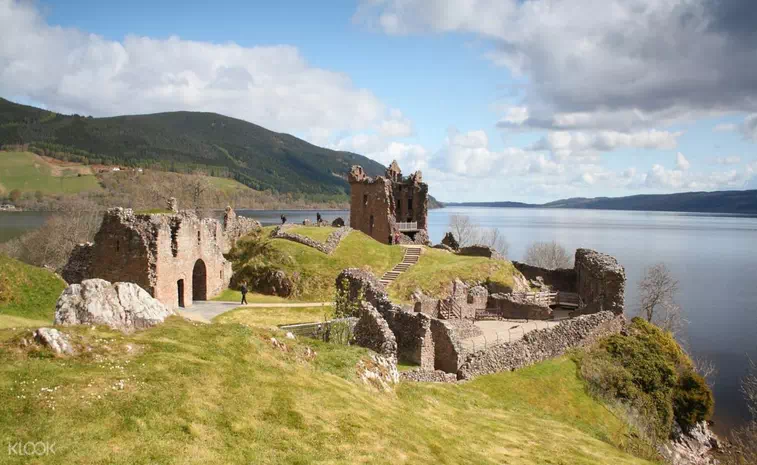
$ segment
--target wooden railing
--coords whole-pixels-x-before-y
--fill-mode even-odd
[[[404,231],[417,231],[418,227],[417,222],[399,222],[397,224],[399,231],[403,232]]]

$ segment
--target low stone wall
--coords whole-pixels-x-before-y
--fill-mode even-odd
[[[459,249],[457,253],[460,255],[469,256],[488,257],[486,258],[499,259],[501,260],[505,258],[491,247],[483,245],[473,245],[471,246],[463,247]]]
[[[547,304],[540,304],[531,300],[521,297],[516,294],[503,294],[499,293],[489,296],[487,310],[496,313],[500,318],[515,319],[540,320],[552,319],[553,315],[553,311]]]
[[[533,331],[526,334],[518,341],[502,344],[469,354],[457,372],[458,379],[469,379],[475,376],[513,370],[524,367],[565,354],[571,348],[591,345],[603,337],[618,333],[623,329],[626,321],[622,315],[616,315],[611,312],[604,311],[595,314],[578,317],[559,324],[551,328]]]
[[[90,264],[93,258],[94,245],[91,241],[87,243],[79,244],[75,246],[70,256],[68,261],[62,270],[61,275],[64,280],[69,284],[76,283],[80,283],[89,277],[89,270]]]
[[[386,321],[370,303],[364,302],[360,308],[360,314],[357,322],[354,327],[353,332],[355,343],[359,346],[370,349],[389,359],[397,360],[397,343],[394,335]]]
[[[624,295],[626,278],[624,269],[614,257],[588,249],[577,249],[575,257],[575,268],[577,275],[577,291],[579,295],[579,308],[575,314],[589,314],[604,311],[611,311],[616,314],[622,314],[624,307]]]
[[[330,234],[325,242],[321,242],[299,234],[288,232],[286,231],[296,225],[284,225],[276,227],[270,236],[276,238],[290,240],[316,249],[328,255],[332,253],[337,248],[340,243],[352,230],[350,227],[344,226],[339,228]]]
[[[307,337],[328,341],[332,324],[346,322],[350,324],[354,332],[354,327],[358,321],[358,318],[344,318],[342,319],[337,319],[321,322],[303,323],[278,326],[281,330],[286,331],[298,336]]]
[[[541,277],[544,283],[554,290],[558,290],[566,292],[576,292],[577,276],[575,269],[557,269],[553,270],[542,268],[519,262],[513,260],[514,267],[526,278],[530,281],[537,281],[537,278]]]
[[[487,308],[488,292],[486,288],[480,285],[471,287],[468,286],[458,279],[452,283],[450,296],[443,299],[435,299],[424,295],[419,291],[413,294],[414,306],[414,310],[437,318],[448,319],[475,319],[477,311],[485,310]]]
[[[444,320],[448,323],[449,327],[452,327],[457,338],[461,340],[464,339],[481,336],[484,334],[482,329],[475,325],[474,321],[466,319],[459,319],[455,320]]]
[[[453,373],[447,373],[441,370],[432,370],[434,371],[415,369],[402,372],[400,372],[400,379],[404,381],[417,382],[426,382],[449,383],[457,382],[457,376]]]

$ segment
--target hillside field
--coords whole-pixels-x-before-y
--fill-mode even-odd
[[[57,194],[62,193],[69,194],[99,190],[100,186],[96,177],[90,168],[83,165],[60,163],[46,159],[30,152],[14,152],[0,151],[0,194],[6,194],[15,189],[25,192],[35,192],[39,191],[45,194]]]

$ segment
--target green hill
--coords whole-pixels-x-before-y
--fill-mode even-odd
[[[97,179],[90,169],[82,165],[76,166],[72,164],[57,165],[35,154],[28,152],[12,152],[0,151],[0,194],[4,194],[17,189],[24,192],[40,192],[44,194],[73,193],[101,190]]]
[[[353,164],[359,164],[371,175],[383,174],[384,166],[361,155],[318,147],[288,134],[274,132],[245,121],[213,113],[179,112],[99,118],[60,114],[11,102],[0,97],[0,145],[29,144],[35,152],[64,157],[72,161],[158,168],[166,170],[187,171],[201,169],[214,176],[230,177],[254,189],[309,194],[344,195],[350,190],[345,176]]]
[[[52,322],[56,301],[65,287],[65,282],[55,274],[45,269],[29,265],[0,254],[0,328],[47,325]]]

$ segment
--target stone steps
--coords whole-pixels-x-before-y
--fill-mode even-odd
[[[409,246],[411,247],[406,247],[405,254],[402,261],[391,270],[386,272],[380,279],[379,282],[386,287],[398,278],[400,274],[408,270],[412,266],[418,262],[422,250],[420,246]]]

